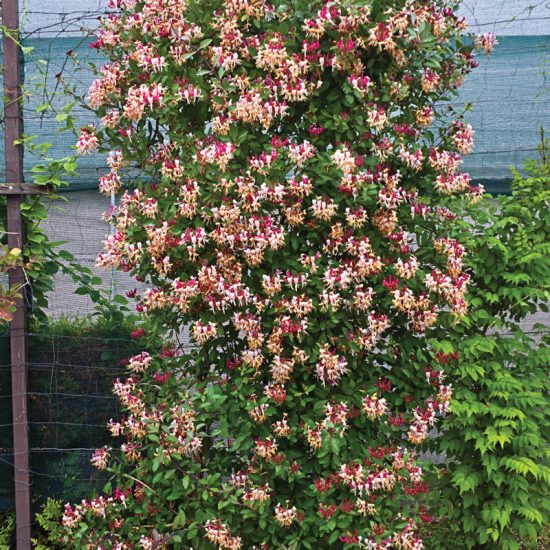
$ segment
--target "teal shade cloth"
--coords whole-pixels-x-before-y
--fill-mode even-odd
[[[461,90],[458,100],[453,102],[456,109],[465,103],[473,103],[473,111],[467,113],[466,117],[475,130],[475,148],[472,154],[465,158],[463,168],[476,180],[482,182],[492,191],[499,192],[509,190],[510,166],[521,168],[525,159],[538,156],[537,148],[540,144],[540,129],[545,128],[550,136],[550,83],[547,78],[550,67],[550,36],[541,36],[530,36],[498,37],[499,43],[490,57],[478,56],[479,67],[470,74]]]

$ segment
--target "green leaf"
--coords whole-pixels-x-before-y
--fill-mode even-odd
[[[173,528],[176,529],[185,525],[187,517],[185,512],[184,510],[180,510],[176,516],[176,517],[173,522]]]

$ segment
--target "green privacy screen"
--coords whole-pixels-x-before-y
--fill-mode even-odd
[[[523,36],[498,36],[499,44],[491,57],[478,56],[480,67],[466,80],[458,99],[452,103],[459,112],[465,103],[473,103],[474,109],[465,115],[476,131],[474,153],[465,159],[464,170],[469,172],[474,180],[483,183],[492,192],[507,191],[510,179],[510,166],[522,167],[523,159],[537,155],[536,148],[540,141],[540,128],[544,127],[550,130],[550,90],[546,78],[550,61],[550,35]],[[25,86],[29,92],[24,105],[24,130],[27,135],[37,136],[39,142],[52,143],[49,156],[57,158],[73,154],[74,136],[69,132],[59,132],[60,123],[50,111],[37,114],[36,109],[43,103],[50,101],[57,110],[70,100],[59,93],[65,84],[69,84],[77,95],[84,96],[94,77],[89,64],[100,66],[103,62],[94,49],[89,48],[90,38],[75,35],[75,22],[69,36],[62,32],[50,37],[47,32],[29,33],[23,45],[33,51],[26,50],[23,67]],[[98,175],[106,170],[104,158],[99,154],[80,159],[78,177],[71,180],[66,190],[72,191],[97,188]],[[96,122],[90,111],[77,107],[72,114],[76,116],[78,126]],[[38,160],[28,153],[25,160],[28,181],[32,180],[31,168]],[[1,151],[0,169],[3,173],[4,155]],[[74,12],[76,22],[81,12]],[[34,14],[35,26],[37,20],[40,14]]]

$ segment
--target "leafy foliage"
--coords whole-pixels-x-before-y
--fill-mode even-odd
[[[36,550],[53,550],[61,547],[55,535],[58,531],[58,526],[60,518],[62,514],[62,502],[51,498],[48,498],[40,513],[36,514],[35,518],[36,520],[38,533],[37,537],[32,539],[32,547]]]
[[[550,189],[550,164],[543,144],[541,161],[528,161],[524,175],[516,171],[511,196],[479,203],[480,211],[463,223],[470,253],[468,261],[473,280],[470,303],[474,306],[462,334],[457,332],[455,345],[461,356],[454,371],[449,373],[454,389],[451,415],[443,422],[441,434],[431,443],[434,450],[445,453],[447,461],[439,472],[439,491],[433,491],[434,505],[442,519],[441,534],[445,540],[436,541],[442,547],[517,549],[522,542],[533,541],[549,521],[550,505],[549,497],[550,481],[549,451],[550,423],[548,393],[549,337],[547,327],[534,325],[532,332],[522,327],[532,313],[546,312],[550,296],[550,242],[548,238]],[[455,541],[449,546],[448,529]]]
[[[12,321],[15,308],[16,299],[20,296],[21,289],[16,286],[9,288],[3,284],[0,284],[0,323]],[[6,273],[13,269],[23,266],[21,249],[15,248],[10,249],[6,246],[0,246],[0,273]]]
[[[11,542],[12,534],[14,529],[15,521],[13,515],[0,515],[0,550],[12,550]]]

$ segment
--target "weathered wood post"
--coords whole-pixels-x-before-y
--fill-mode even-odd
[[[20,287],[20,296],[16,303],[16,311],[10,327],[14,463],[15,501],[16,507],[16,532],[17,550],[30,550],[32,525],[31,502],[30,458],[28,433],[27,384],[27,338],[25,288],[26,283],[24,271],[21,267],[9,271],[9,285]],[[9,248],[23,248],[23,222],[21,213],[23,172],[23,155],[22,146],[15,143],[22,137],[22,114],[20,102],[21,90],[21,78],[20,49],[17,41],[19,34],[19,19],[18,0],[2,0],[3,39],[4,105],[6,184],[15,183],[20,185],[7,189],[7,224]]]

